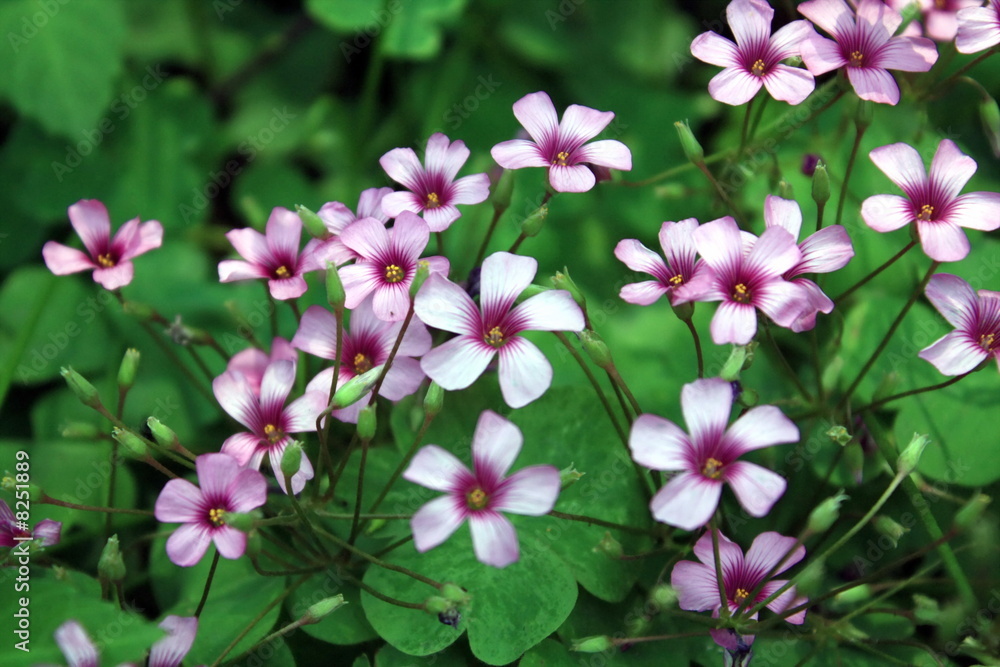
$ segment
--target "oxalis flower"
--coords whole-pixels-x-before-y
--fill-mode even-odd
[[[265,504],[267,484],[262,474],[253,469],[246,469],[233,457],[225,453],[212,453],[199,456],[195,462],[200,488],[185,479],[171,479],[164,487],[155,504],[156,520],[167,523],[184,523],[167,539],[166,550],[171,562],[182,567],[194,566],[204,555],[210,542],[214,542],[221,556],[230,559],[240,558],[245,551],[247,538],[244,533],[226,524],[226,513],[248,512]]]
[[[179,667],[193,644],[198,629],[198,619],[194,617],[181,617],[169,614],[158,626],[169,634],[156,642],[151,647],[147,667]],[[58,627],[54,634],[56,642],[65,657],[70,667],[97,667],[99,657],[97,649],[80,623],[75,620],[69,620]]]
[[[976,53],[1000,44],[1000,4],[996,0],[992,0],[985,6],[962,9],[956,14],[957,26],[957,33],[955,43],[957,51],[966,54]]]
[[[635,239],[624,239],[617,244],[614,252],[615,256],[632,270],[651,274],[656,280],[628,284],[622,287],[619,295],[624,301],[639,305],[650,305],[666,294],[672,305],[679,303],[678,294],[688,283],[699,281],[708,270],[707,265],[696,261],[697,254],[692,233],[699,226],[696,219],[690,218],[676,222],[667,221],[662,224],[658,237],[662,251],[667,261]]]
[[[439,232],[448,228],[461,215],[456,204],[477,204],[485,201],[489,194],[489,177],[484,172],[455,180],[455,176],[470,156],[470,151],[460,139],[452,143],[443,133],[435,133],[428,140],[423,167],[412,148],[394,148],[380,158],[379,163],[390,177],[407,188],[408,192],[395,192],[386,195],[382,201],[384,214],[396,218],[404,211],[422,214],[431,232]]]
[[[270,292],[273,298],[283,300],[298,298],[308,289],[303,274],[320,269],[314,253],[318,240],[310,240],[300,255],[299,248],[303,223],[297,214],[282,207],[275,207],[267,220],[265,235],[251,228],[232,230],[225,234],[239,254],[248,261],[224,260],[218,264],[219,278],[222,283],[262,278],[267,279]]]
[[[982,4],[980,0],[889,0],[888,4],[901,13],[915,1],[919,5],[925,26],[927,36],[938,42],[949,42],[955,38],[958,26],[957,12],[965,8],[978,7]],[[920,34],[919,25],[915,22],[907,27],[906,35],[911,29],[916,28],[915,34]]]
[[[22,542],[30,540],[37,540],[40,546],[46,547],[56,545],[60,540],[62,523],[49,519],[45,519],[37,523],[31,531],[21,527],[22,523],[17,521],[10,507],[5,500],[0,499],[0,547],[16,547]]]
[[[407,480],[446,494],[424,505],[412,517],[411,526],[417,551],[424,552],[444,543],[465,521],[469,522],[475,556],[481,562],[501,569],[519,559],[519,544],[513,525],[500,512],[506,512],[530,516],[540,516],[552,511],[560,489],[560,473],[554,466],[542,465],[525,467],[509,477],[505,476],[521,450],[523,439],[520,430],[512,423],[488,409],[480,415],[472,441],[473,471],[469,470],[456,456],[436,445],[425,446],[416,454],[402,475]]]
[[[112,238],[109,214],[104,204],[97,200],[81,200],[69,207],[68,212],[71,224],[83,242],[87,253],[51,240],[43,246],[42,253],[47,267],[56,275],[65,275],[93,269],[93,279],[110,291],[129,285],[135,273],[131,259],[161,246],[163,233],[162,225],[156,221],[140,222],[138,217],[126,222]]]
[[[298,358],[297,352],[285,338],[275,337],[272,342],[270,355],[256,348],[250,348],[242,350],[231,357],[226,367],[227,371],[242,373],[250,384],[255,394],[259,397],[261,384],[265,372],[268,366],[275,361],[282,360],[296,362]]]
[[[928,347],[920,351],[919,356],[932,364],[942,373],[950,376],[959,375],[972,371],[992,355],[1000,368],[1000,292],[981,290],[977,293],[961,278],[948,274],[936,274],[930,280],[925,291],[927,297],[936,308],[955,329]]]
[[[959,193],[978,168],[972,157],[964,155],[952,141],[946,139],[941,141],[932,160],[929,171],[925,171],[922,159],[914,148],[902,142],[873,149],[869,157],[904,193],[906,197],[884,194],[868,197],[862,204],[861,215],[867,225],[879,232],[893,231],[915,221],[923,250],[931,258],[940,262],[958,261],[966,257],[970,249],[968,240],[960,227],[988,231],[1000,229],[1000,194],[988,192]]]
[[[425,354],[421,361],[422,370],[445,390],[464,389],[472,384],[485,370],[495,355],[499,355],[499,382],[504,399],[510,407],[522,407],[540,397],[551,384],[552,367],[540,350],[518,334],[527,330],[554,331],[581,331],[584,326],[583,314],[568,292],[561,290],[543,291],[513,308],[514,301],[530,284],[537,270],[537,260],[499,251],[484,260],[480,277],[480,309],[462,288],[440,276],[431,275],[415,299],[415,312],[427,325],[459,335]]]
[[[314,431],[316,419],[326,406],[327,393],[307,392],[286,407],[285,403],[295,381],[295,363],[279,359],[268,366],[261,381],[259,395],[255,394],[249,380],[239,372],[225,372],[213,380],[213,391],[220,405],[226,412],[249,430],[231,436],[223,443],[221,451],[232,456],[242,465],[255,470],[259,469],[264,456],[268,455],[272,469],[282,490],[288,493],[280,467],[282,457],[292,438],[287,434]],[[299,470],[292,478],[292,493],[298,494],[314,473],[308,458],[303,454]]]
[[[490,151],[499,166],[509,169],[532,167],[544,167],[549,169],[549,181],[553,189],[560,192],[587,192],[596,184],[596,176],[588,165],[629,171],[632,167],[631,152],[621,141],[604,140],[587,143],[605,129],[614,117],[614,112],[602,112],[579,105],[569,105],[560,122],[550,97],[544,92],[537,92],[525,96],[513,104],[514,115],[530,135],[533,141],[518,139],[498,143]]]
[[[716,530],[727,607],[733,614],[743,605],[745,611],[762,602],[786,584],[787,580],[765,580],[769,573],[778,574],[800,562],[805,555],[805,548],[800,545],[795,549],[796,540],[771,531],[762,533],[756,537],[745,556],[741,548]],[[690,611],[713,611],[713,617],[718,617],[722,605],[715,562],[712,533],[708,531],[695,543],[694,552],[701,562],[681,561],[674,566],[671,575],[671,584],[677,592],[679,608]],[[714,629],[709,631],[717,644],[731,651],[747,651],[755,637],[747,635],[740,635],[729,629]],[[794,585],[766,605],[768,609],[780,614],[807,601],[805,597],[797,597]],[[787,622],[798,625],[804,623],[806,611],[802,610],[786,618]],[[747,600],[760,585],[760,590],[751,600]],[[758,612],[748,617],[757,620]]]
[[[811,25],[805,20],[792,21],[771,36],[771,27],[774,11],[767,3],[759,0],[734,0],[727,6],[727,20],[736,40],[736,44],[712,31],[699,34],[691,44],[691,52],[698,60],[726,68],[709,82],[709,93],[715,100],[732,105],[741,105],[750,101],[763,86],[773,98],[795,105],[801,103],[813,90],[816,84],[813,75],[808,71],[782,64],[782,60],[800,55],[800,43],[811,31]]]
[[[314,251],[318,263],[322,266],[328,261],[338,265],[357,258],[357,254],[343,244],[339,236],[347,226],[360,219],[373,218],[384,225],[388,222],[389,218],[382,210],[382,199],[393,191],[391,187],[365,189],[360,195],[356,214],[339,202],[330,202],[323,205],[316,213],[325,226],[328,235],[320,239]]]
[[[934,42],[923,37],[893,36],[902,21],[902,15],[879,0],[858,0],[856,15],[844,0],[810,0],[799,5],[798,10],[814,23],[833,36],[834,40],[824,38],[813,32],[809,33],[801,43],[801,54],[806,67],[816,76],[845,66],[847,76],[857,95],[862,99],[893,105],[899,102],[899,89],[888,69],[912,72],[926,72],[933,66],[938,56]]]
[[[641,414],[632,425],[628,443],[635,461],[654,470],[679,471],[652,499],[650,506],[655,520],[687,530],[695,530],[708,522],[719,503],[723,484],[729,483],[742,507],[753,517],[763,517],[786,489],[786,482],[781,476],[756,464],[737,460],[744,453],[772,445],[799,441],[798,428],[774,406],[760,406],[750,409],[727,429],[734,397],[731,383],[718,378],[697,380],[684,386],[681,395],[682,410],[690,435],[670,421],[652,414]]]

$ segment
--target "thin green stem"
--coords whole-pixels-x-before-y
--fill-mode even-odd
[[[261,610],[240,632],[220,654],[211,665],[210,667],[218,667],[222,661],[257,624],[261,622],[266,615],[275,607],[279,605],[300,586],[309,579],[309,575],[298,578],[292,585],[287,587]],[[239,658],[249,653],[256,647],[252,647],[236,658]],[[231,662],[237,662],[236,659]]]
[[[370,512],[366,513],[359,513],[358,515],[361,519],[370,520],[380,519],[389,520],[408,520],[412,518],[413,514],[385,513],[375,513]],[[338,520],[352,520],[356,514],[352,513],[336,513],[319,510],[313,510],[316,515],[326,518]],[[258,522],[254,525],[260,525],[264,522]]]
[[[625,394],[630,404],[636,415],[642,414],[642,410],[633,394],[618,371],[616,366],[612,362],[610,366],[606,369],[614,383],[620,387]]]
[[[419,610],[425,610],[424,603],[413,603],[397,599],[380,592],[346,572],[341,571],[340,575],[345,579],[379,600],[403,608]]]
[[[817,202],[816,230],[816,231],[820,231],[823,227],[823,222],[825,209],[827,201],[823,201],[821,202]]]
[[[695,165],[705,175],[716,191],[719,197],[729,209],[733,217],[741,228],[744,223],[742,215],[737,208],[720,182],[715,177],[710,170],[704,160]]]
[[[956,383],[964,378],[969,376],[972,371],[956,376],[946,381],[933,385],[910,390],[889,396],[875,401],[856,410],[859,413],[871,410],[890,402],[910,396],[943,388]]]
[[[388,481],[383,488],[379,495],[369,508],[369,512],[373,512],[378,508],[389,492],[389,491],[401,474],[421,443],[430,425],[434,418],[433,414],[425,414],[423,422],[408,450],[393,472]]]
[[[744,117],[741,129],[739,146],[738,151],[738,155],[742,155],[748,138],[748,135],[753,108],[757,98],[755,95],[746,105]]]
[[[583,371],[598,397],[619,437],[631,457],[630,451],[628,448],[628,438],[626,434],[619,423],[611,405],[595,377],[586,363],[562,332],[552,332],[559,339],[574,358]]]
[[[1000,51],[1000,46],[994,46],[971,61],[959,69],[941,82],[933,85],[923,94],[922,99],[926,99],[937,89],[946,89],[952,85],[958,79],[971,69],[978,65],[983,61]]]
[[[856,133],[855,138],[848,161],[839,197],[835,224],[840,225],[842,220],[842,215],[846,202],[851,174],[862,139],[867,129],[868,125],[856,125]]]
[[[908,244],[888,260],[861,280],[834,299],[836,307],[840,306],[844,300],[858,289],[867,283],[905,255],[910,250],[918,243],[912,239]]]
[[[484,238],[480,246],[475,259],[472,265],[472,268],[479,266],[482,261],[498,222],[504,211],[499,209],[494,209],[493,216]]]
[[[515,241],[511,246],[508,251],[510,253],[516,253],[520,246],[527,237],[527,235],[523,232],[521,232]]]
[[[199,618],[207,601],[211,587],[220,557],[219,551],[215,548],[212,562],[206,580],[203,590],[202,596],[194,614],[194,618]]]
[[[125,508],[105,507],[91,506],[73,503],[54,498],[42,492],[41,497],[34,502],[41,504],[50,504],[77,510],[112,513],[137,515],[146,516],[154,516],[153,511]]]
[[[409,542],[413,539],[412,533],[399,539],[383,548],[374,554],[375,557],[380,558],[391,552],[397,548]]]
[[[364,551],[333,534],[326,531],[319,531],[328,539],[336,543],[343,548],[352,553],[366,560],[376,566],[403,574],[428,585],[436,589],[440,589],[442,584],[430,578],[406,568],[380,559]]]
[[[574,521],[615,529],[634,534],[647,535],[655,535],[657,533],[648,529],[630,526],[582,515],[571,514],[553,510],[548,513],[554,517],[566,520]]]
[[[212,405],[219,406],[214,396],[202,383],[194,374],[188,366],[182,362],[180,358],[172,347],[165,342],[148,321],[140,319],[139,322],[142,327],[168,357],[174,366],[180,369],[199,393]]]
[[[316,427],[320,442],[320,464],[327,469],[328,484],[331,488],[334,484],[334,467],[329,451],[329,433],[332,420],[329,416],[333,413],[331,408],[339,379],[343,346],[343,334],[344,330],[343,323],[344,310],[342,306],[333,308],[336,325],[335,357],[333,361],[333,373],[326,407],[316,419]],[[336,270],[334,267],[327,270]],[[321,423],[325,418],[325,422]]]
[[[683,320],[691,333],[697,359],[697,370],[699,379],[704,377],[704,367],[703,354],[699,336],[692,318],[687,318],[689,319]]]
[[[719,533],[715,516],[713,516],[709,524],[709,530],[711,534],[713,550],[713,555],[717,586],[720,598],[720,617],[724,618],[728,618],[731,614],[726,593],[721,562],[721,554],[719,546]]]
[[[763,95],[761,98],[756,110],[750,129],[748,139],[752,141],[762,118],[764,110],[770,99],[770,95]]]
[[[363,500],[364,480],[368,449],[370,442],[369,438],[363,437],[361,440],[361,458],[359,468],[355,504],[355,508],[353,513],[351,529],[348,541],[353,545],[357,537],[360,525],[360,511]]]
[[[806,399],[807,403],[813,403],[814,399],[812,395],[804,385],[798,375],[787,360],[772,334],[769,323],[766,319],[761,318],[766,337],[771,344],[786,375],[791,379],[802,396]]]

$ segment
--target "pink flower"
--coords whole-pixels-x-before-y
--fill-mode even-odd
[[[418,269],[418,259],[428,243],[430,231],[426,222],[412,212],[404,211],[399,214],[392,229],[387,231],[382,224],[370,218],[357,221],[343,231],[341,238],[346,247],[357,254],[359,258],[354,264],[342,267],[339,271],[346,295],[345,305],[349,309],[355,308],[370,294],[374,294],[374,313],[380,319],[386,321],[399,321],[404,319],[409,309],[410,301],[409,290]],[[428,262],[431,273],[447,274],[450,267],[447,258],[434,256],[420,260]]]
[[[746,251],[753,237],[749,234],[742,235],[734,220],[728,216],[702,225],[693,231],[694,242],[700,255],[711,270],[699,284],[689,283],[688,289],[678,294],[678,301],[722,301],[711,322],[712,339],[717,344],[732,343],[742,345],[747,343],[756,335],[757,325],[756,308],[760,309],[780,326],[789,327],[808,306],[808,298],[803,287],[783,279],[782,275],[800,263],[802,256],[794,237],[785,230],[776,226],[769,227],[760,237],[752,242],[752,249]]]
[[[411,526],[417,551],[424,552],[443,543],[468,519],[474,551],[478,561],[501,569],[519,559],[519,544],[513,525],[500,512],[540,517],[552,510],[560,490],[560,475],[557,469],[549,465],[528,466],[509,476],[505,476],[521,450],[523,440],[521,432],[515,425],[494,412],[487,410],[480,415],[472,442],[473,471],[471,471],[454,455],[435,445],[425,446],[415,455],[402,476],[407,480],[446,494],[424,505],[412,517]]]
[[[981,6],[980,0],[917,0],[921,10],[926,28],[927,36],[939,42],[949,42],[955,38],[958,26],[957,12],[965,8]],[[902,12],[908,5],[913,4],[914,0],[891,0],[887,3],[897,11]],[[912,23],[907,30],[907,34],[914,25]]]
[[[857,95],[862,99],[894,105],[899,101],[899,88],[887,69],[915,72],[928,71],[936,61],[938,56],[934,43],[924,37],[892,36],[903,21],[900,14],[879,0],[859,0],[856,16],[844,0],[810,0],[797,6],[800,12],[832,36],[835,41],[824,38],[813,32],[805,37],[801,45],[802,58],[811,73],[818,75],[846,66],[846,73]]]
[[[31,540],[38,540],[40,545],[44,547],[56,545],[60,540],[62,523],[47,518],[37,523],[31,531],[27,530],[26,522],[18,522],[10,507],[5,500],[0,499],[0,547],[16,547],[23,542],[27,542]]]
[[[487,174],[481,173],[455,180],[455,176],[470,156],[470,151],[460,139],[452,143],[443,133],[435,133],[428,139],[424,167],[411,148],[395,148],[383,155],[379,161],[386,173],[395,181],[406,187],[409,192],[395,192],[386,195],[382,201],[382,207],[385,214],[394,218],[404,211],[422,214],[431,232],[438,232],[445,230],[461,215],[455,204],[477,204],[486,200],[489,195],[489,178]]]
[[[260,396],[260,387],[263,377],[268,365],[278,360],[297,361],[298,356],[296,351],[286,339],[277,336],[272,342],[272,347],[270,356],[261,350],[254,348],[245,349],[233,355],[227,364],[226,370],[242,373],[249,382],[256,396]]]
[[[231,436],[223,443],[221,451],[232,456],[243,466],[258,470],[266,453],[268,457],[280,487],[287,493],[284,478],[280,470],[280,463],[285,450],[292,440],[287,434],[314,431],[316,419],[326,406],[326,394],[307,392],[286,407],[285,402],[295,381],[295,363],[279,359],[268,365],[261,382],[259,396],[255,394],[249,380],[239,372],[225,372],[213,380],[213,391],[220,405],[226,412],[249,430]],[[308,458],[303,455],[299,471],[292,478],[292,493],[298,494],[314,473]]]
[[[723,585],[728,609],[734,614],[743,604],[747,610],[768,598],[786,584],[788,580],[764,580],[774,567],[776,575],[797,564],[805,555],[805,548],[800,545],[792,551],[796,544],[796,539],[770,531],[762,533],[755,538],[745,557],[740,547],[718,532],[718,542]],[[680,560],[674,567],[671,574],[671,584],[677,591],[679,608],[690,611],[713,611],[716,618],[722,605],[720,595],[711,532],[706,532],[695,544],[694,551],[701,563]],[[731,630],[711,630],[712,638],[721,646],[731,651],[744,650],[753,642],[754,636],[740,636]],[[807,602],[807,598],[797,597],[794,585],[767,604],[767,608],[778,614]],[[806,611],[802,610],[786,618],[787,622],[798,625],[804,623]],[[761,590],[749,603],[747,599],[761,583]],[[754,613],[748,618],[756,620],[758,613]],[[781,561],[790,550],[790,556]]]
[[[357,254],[346,247],[340,239],[340,235],[347,226],[360,219],[373,218],[384,224],[390,219],[382,210],[382,201],[385,196],[393,192],[392,188],[382,187],[363,190],[360,196],[356,215],[343,204],[339,202],[328,202],[317,211],[317,215],[325,225],[328,235],[320,240],[314,251],[318,263],[323,267],[328,261],[338,265],[357,258]]]
[[[197,617],[181,617],[169,614],[158,626],[169,634],[156,642],[151,648],[147,667],[180,667],[182,660],[190,650],[197,631],[198,621]],[[57,628],[54,635],[57,644],[67,660],[70,667],[97,667],[99,656],[95,646],[80,623],[75,620],[68,620]]]
[[[622,287],[619,295],[624,301],[639,305],[650,305],[666,293],[672,305],[678,302],[678,292],[692,281],[700,281],[708,269],[704,262],[696,262],[697,253],[691,233],[699,226],[696,219],[690,218],[676,222],[663,222],[659,234],[660,245],[667,262],[635,239],[625,239],[619,242],[614,250],[615,256],[632,270],[644,272],[653,276],[655,280],[629,284]]]
[[[511,408],[522,407],[540,397],[551,385],[552,367],[536,345],[517,335],[526,330],[555,331],[581,331],[584,326],[583,314],[568,292],[561,290],[543,291],[512,308],[515,300],[530,284],[537,270],[537,260],[498,251],[483,261],[480,279],[480,309],[462,288],[440,276],[431,275],[415,299],[415,313],[429,326],[460,334],[424,355],[420,365],[425,373],[446,390],[464,389],[472,384],[485,370],[495,355],[499,354],[499,382],[504,399]]]
[[[806,20],[793,21],[771,36],[771,27],[774,11],[767,3],[760,0],[734,0],[727,6],[727,19],[736,39],[736,44],[712,31],[699,34],[691,44],[691,52],[698,60],[726,68],[709,82],[709,94],[718,101],[732,105],[741,105],[750,101],[763,85],[775,99],[795,105],[800,103],[813,91],[815,84],[813,75],[805,70],[782,64],[781,60],[800,55],[800,43],[811,31],[811,26]]]
[[[852,243],[845,229],[839,225],[831,225],[816,232],[798,244],[802,257],[801,261],[783,274],[783,278],[801,287],[806,295],[808,306],[789,327],[792,331],[799,332],[814,329],[817,312],[830,313],[835,305],[813,280],[796,276],[813,273],[828,273],[844,267],[854,255]],[[799,205],[794,201],[768,195],[765,202],[764,216],[767,227],[780,227],[788,231],[796,241],[801,231],[802,217]]]
[[[523,97],[513,104],[514,115],[534,141],[518,139],[498,143],[490,152],[498,164],[507,169],[516,169],[528,167],[544,167],[549,169],[549,181],[553,189],[560,192],[587,192],[595,185],[596,177],[588,165],[629,171],[632,167],[631,153],[623,143],[615,140],[604,140],[587,143],[605,129],[614,117],[614,112],[601,112],[584,106],[570,105],[566,110],[560,123],[550,97],[544,92],[536,92]]]
[[[755,464],[736,460],[744,453],[772,445],[799,441],[798,428],[774,406],[761,406],[750,409],[726,430],[734,398],[731,384],[719,378],[697,380],[683,387],[681,397],[682,410],[690,436],[669,420],[650,414],[640,415],[632,425],[629,444],[635,461],[654,470],[681,471],[657,492],[650,505],[655,520],[687,530],[694,530],[706,524],[718,505],[723,483],[729,483],[742,506],[752,517],[763,517],[786,489],[786,482],[780,475]]]
[[[247,512],[263,505],[266,500],[266,481],[258,471],[243,468],[237,460],[225,453],[211,453],[198,456],[195,463],[201,489],[185,479],[172,479],[165,485],[155,504],[155,516],[160,522],[184,524],[171,535],[166,544],[166,550],[171,562],[182,567],[194,566],[204,555],[210,542],[214,542],[221,556],[230,559],[239,558],[245,552],[247,538],[244,533],[226,524],[226,514]]]
[[[920,357],[931,363],[943,374],[952,376],[959,375],[972,371],[991,356],[995,358],[1000,368],[1000,292],[979,290],[977,295],[963,279],[949,274],[937,274],[930,279],[925,292],[928,299],[955,329],[919,353]]]
[[[402,327],[402,322],[386,322],[375,317],[371,299],[367,299],[351,312],[349,330],[344,330],[338,388],[355,376],[360,375],[386,362]],[[378,394],[392,401],[397,401],[415,392],[419,387],[425,376],[417,359],[431,348],[431,337],[424,324],[414,317],[408,327]],[[320,306],[310,306],[304,314],[292,342],[294,347],[324,359],[335,359],[337,340],[336,320],[333,314]],[[318,392],[328,398],[333,376],[333,367],[320,371],[308,384],[306,392]],[[333,416],[345,422],[356,423],[361,408],[369,402],[367,393],[362,399],[345,409],[332,411]]]
[[[903,142],[877,148],[870,152],[871,159],[905,194],[906,198],[895,195],[875,195],[863,201],[861,214],[867,225],[879,232],[893,231],[915,221],[924,253],[938,262],[958,261],[966,257],[971,247],[961,227],[989,231],[1000,228],[1000,194],[988,192],[974,192],[959,196],[960,191],[977,170],[977,164],[973,159],[963,154],[952,141],[946,139],[941,141],[932,160],[929,172],[925,172],[923,162],[915,149]]]
[[[1000,4],[995,0],[991,0],[986,6],[963,9],[957,13],[957,34],[955,44],[957,50],[961,53],[969,54],[979,52],[1000,44]]]
[[[138,217],[128,221],[121,227],[112,240],[110,219],[106,207],[99,200],[81,200],[69,207],[68,214],[72,225],[84,243],[87,253],[54,241],[48,241],[43,247],[42,252],[47,267],[56,275],[65,275],[87,270],[94,269],[93,279],[109,290],[115,290],[128,285],[133,278],[134,266],[130,260],[161,245],[163,233],[162,225],[156,221],[140,222]]]
[[[219,263],[218,270],[221,283],[262,278],[267,279],[271,295],[276,299],[284,300],[297,298],[306,292],[307,284],[303,277],[305,273],[321,268],[313,253],[317,240],[311,240],[300,255],[299,249],[302,227],[302,220],[293,212],[278,206],[272,210],[266,225],[266,235],[250,228],[232,230],[225,234],[239,254],[247,261],[225,260]]]

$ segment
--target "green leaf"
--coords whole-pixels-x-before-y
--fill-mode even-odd
[[[345,32],[360,31],[375,25],[380,25],[387,21],[386,16],[391,16],[386,9],[384,0],[306,0],[306,11],[319,22],[333,30]]]
[[[111,97],[116,78],[120,71],[126,27],[121,4],[115,0],[99,2],[56,2],[41,0],[9,0],[0,5],[0,34],[4,34],[7,48],[0,49],[0,68],[5,74],[0,80],[0,93],[12,101],[20,112],[38,120],[50,131],[72,138],[95,127],[102,111]]]
[[[551,639],[547,639],[528,651],[519,663],[519,667],[576,667],[578,662],[565,646],[557,641]]]
[[[399,14],[385,26],[383,40],[380,44],[384,54],[389,57],[408,59],[430,59],[440,51],[443,30],[441,24],[446,23],[458,18],[464,8],[465,0],[426,0],[420,3],[405,4],[390,0],[388,8]]]
[[[388,645],[379,649],[375,656],[375,667],[417,667],[434,665],[436,667],[463,667],[467,665],[467,661],[460,651],[454,647],[450,647],[427,657],[417,657],[405,654],[393,647]]]

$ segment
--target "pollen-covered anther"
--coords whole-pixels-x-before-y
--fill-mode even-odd
[[[482,509],[487,506],[488,496],[481,488],[476,487],[466,495],[467,504],[470,509],[476,509],[474,510]]]
[[[494,347],[500,347],[504,342],[504,335],[499,326],[494,326],[484,337],[485,342]]]
[[[281,265],[275,270],[275,274],[277,278],[286,278],[290,277],[291,273],[285,265]]]
[[[852,67],[863,67],[864,55],[862,52],[856,50],[851,52],[848,64]]]
[[[759,59],[753,63],[751,69],[751,73],[759,77],[764,75],[765,68],[765,64],[763,60]]]
[[[553,165],[562,166],[567,166],[567,162],[569,158],[569,153],[565,151],[560,151],[552,162]]]
[[[677,274],[669,278],[670,285],[677,286],[681,285],[684,281],[682,274]]]
[[[933,206],[928,204],[925,204],[921,206],[917,219],[921,221],[929,221],[932,219],[935,210]]]
[[[360,375],[369,371],[373,368],[372,362],[362,353],[357,353],[354,357],[353,362],[354,370],[357,375]]]
[[[99,254],[97,260],[100,265],[105,268],[111,268],[115,266],[115,263],[113,259],[110,254]]]
[[[987,333],[980,336],[979,345],[988,352],[992,353],[995,348],[1000,347],[1000,340],[998,340],[996,334],[992,333]]]
[[[392,264],[385,267],[384,275],[387,282],[392,283],[397,283],[402,281],[405,276],[404,271],[398,265]]]
[[[269,442],[273,444],[285,437],[285,433],[278,427],[272,424],[266,424],[263,430]]]
[[[711,479],[719,479],[722,474],[723,463],[715,458],[708,458],[702,468],[701,473],[705,476]]]
[[[225,519],[226,511],[223,509],[214,508],[209,510],[209,519],[213,525],[220,526],[225,524]]]
[[[735,593],[734,600],[737,604],[741,604],[749,597],[749,593],[746,589],[742,588],[738,588]]]
[[[433,209],[441,206],[439,195],[435,192],[430,192],[426,197],[425,208],[429,209]]]
[[[732,295],[733,300],[745,304],[750,302],[751,298],[750,291],[746,284],[742,283],[739,283],[734,287],[734,291]]]

